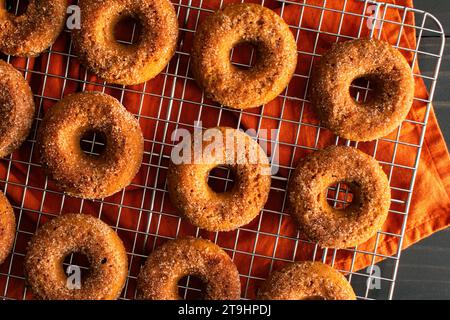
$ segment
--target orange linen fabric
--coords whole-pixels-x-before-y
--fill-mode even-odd
[[[281,97],[264,107],[243,113],[218,107],[214,102],[202,97],[202,93],[192,79],[186,54],[177,54],[165,72],[147,84],[130,87],[124,93],[119,86],[102,86],[101,80],[84,69],[73,55],[63,54],[71,50],[70,33],[64,32],[52,49],[52,54],[46,53],[26,64],[24,59],[12,58],[14,66],[34,71],[26,74],[36,96],[40,120],[47,109],[69,93],[86,90],[102,90],[120,99],[129,111],[140,115],[140,122],[146,139],[144,163],[132,186],[105,201],[85,201],[61,196],[53,183],[47,180],[41,168],[27,162],[38,163],[38,154],[29,141],[10,159],[0,160],[0,189],[4,189],[6,180],[6,194],[16,208],[19,229],[14,255],[0,267],[0,295],[21,299],[24,295],[22,263],[27,242],[39,226],[55,215],[79,211],[100,217],[110,225],[118,227],[118,232],[130,254],[130,278],[124,291],[124,297],[133,298],[136,277],[142,264],[155,247],[169,238],[191,235],[201,236],[215,240],[232,255],[242,275],[243,296],[253,298],[262,279],[266,277],[272,268],[278,268],[289,260],[302,260],[321,259],[323,251],[304,241],[298,241],[297,227],[286,212],[284,191],[290,168],[314,148],[321,148],[335,143],[336,137],[326,130],[316,130],[317,117],[307,101],[306,79],[313,61],[336,41],[357,36],[360,30],[362,38],[371,35],[366,21],[350,13],[364,13],[364,2],[349,0],[344,8],[344,1],[326,1],[326,7],[338,10],[322,13],[323,0],[305,0],[316,7],[304,8],[295,4],[287,4],[281,7],[281,1],[267,0],[265,5],[277,11],[292,26],[301,26],[301,30],[291,29],[298,38],[299,60],[297,74],[286,91],[287,99]],[[281,168],[273,182],[273,189],[263,214],[241,230],[217,235],[197,230],[178,215],[168,200],[165,183],[167,166],[172,144],[171,135],[176,128],[192,129],[195,121],[202,121],[203,127],[230,126],[245,129],[280,129],[278,157]],[[416,97],[423,99],[416,101],[409,116],[410,122],[405,123],[400,131],[379,142],[359,143],[359,148],[377,157],[391,178],[393,200],[392,211],[384,228],[385,234],[360,246],[355,254],[353,250],[341,250],[335,253],[335,267],[342,271],[356,271],[384,257],[398,254],[400,243],[398,235],[406,229],[402,249],[450,225],[450,163],[447,149],[433,111],[429,115],[427,131],[407,222],[403,213],[407,211],[405,203],[408,199],[417,149],[423,127],[413,121],[424,122],[426,108],[427,90],[422,80],[417,77]],[[181,31],[180,52],[189,53],[197,22],[203,20],[207,12],[186,8],[187,1],[179,0],[183,5],[176,7],[179,12]],[[406,49],[415,47],[415,30],[411,27],[399,28],[398,24],[384,23],[381,38],[400,46]],[[414,16],[409,13],[404,15],[390,8],[384,19],[414,25]],[[216,10],[221,3],[217,1],[202,1],[202,8]],[[412,0],[396,0],[395,4],[412,6]],[[409,50],[401,50],[411,62],[413,55]],[[244,62],[248,57],[239,54],[235,60]],[[397,146],[388,139],[395,139],[402,141]],[[339,31],[342,36],[338,39],[332,35]],[[198,7],[201,2],[193,0],[193,5]],[[321,34],[314,31],[320,26]],[[31,296],[28,290],[24,297]],[[347,14],[339,13],[343,8]],[[415,73],[419,72],[415,63]],[[12,277],[5,276],[10,271]]]

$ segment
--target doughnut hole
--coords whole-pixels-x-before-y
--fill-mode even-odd
[[[142,24],[138,18],[130,14],[121,14],[118,18],[114,26],[114,37],[115,41],[126,46],[132,46],[138,44],[142,33]]]
[[[230,192],[234,188],[237,179],[235,170],[229,166],[217,166],[210,171],[208,177],[208,186],[216,193],[223,193]]]
[[[381,85],[380,86],[381,80],[375,75],[370,75],[359,77],[353,80],[350,86],[350,94],[354,101],[360,104],[365,104],[370,103],[376,101],[378,97],[383,89]]]
[[[329,186],[327,190],[327,202],[330,207],[335,209],[345,211],[343,210],[349,209],[353,206],[359,205],[359,200],[360,187],[355,183],[339,182]]]
[[[239,69],[244,70],[251,70],[256,65],[258,61],[258,57],[260,56],[259,47],[261,45],[255,42],[246,41],[238,43],[234,46],[230,53],[230,60],[233,65]]]
[[[353,80],[350,86],[350,95],[356,103],[357,102],[360,106],[365,106],[369,108],[378,108],[381,112],[385,112],[386,107],[393,98],[392,94],[393,90],[399,84],[395,81],[389,78],[393,77],[388,74],[367,74]],[[393,71],[394,75],[395,71]]]
[[[71,277],[71,279],[75,279],[74,277],[77,269],[80,271],[81,281],[81,286],[89,276],[91,272],[91,265],[87,256],[80,252],[74,252],[69,254],[65,258],[63,262],[63,268],[65,273],[67,277]],[[73,280],[70,284],[75,284]]]
[[[15,0],[7,0],[3,3],[5,4],[5,8],[8,12],[17,16],[21,16],[22,15],[26,12],[29,5],[29,0],[23,0],[19,1]]]
[[[106,148],[107,141],[106,136],[103,132],[96,130],[87,130],[82,136],[80,140],[80,146],[82,151],[87,154],[91,156],[97,157],[103,154]]]
[[[185,300],[203,300],[206,290],[206,283],[199,277],[195,275],[189,275],[180,279],[178,283],[178,293],[181,298]]]

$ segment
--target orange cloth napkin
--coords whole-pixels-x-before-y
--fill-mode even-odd
[[[130,254],[130,277],[124,293],[126,298],[133,298],[139,268],[154,248],[169,238],[198,235],[215,240],[232,255],[242,276],[243,296],[253,299],[262,278],[266,277],[272,268],[278,268],[289,260],[321,259],[324,251],[298,238],[296,225],[286,212],[284,191],[290,167],[294,167],[300,158],[311,152],[311,148],[322,148],[335,142],[336,137],[326,130],[316,131],[317,117],[307,100],[306,81],[313,59],[324,52],[336,41],[335,32],[355,38],[362,24],[361,37],[367,37],[371,34],[366,21],[350,13],[364,13],[364,3],[354,0],[347,1],[344,15],[339,12],[343,9],[344,1],[326,1],[326,7],[339,10],[328,11],[322,16],[323,0],[307,0],[306,3],[317,7],[303,8],[295,4],[281,5],[280,1],[268,0],[265,5],[277,11],[290,25],[301,26],[301,30],[291,29],[298,36],[299,62],[297,72],[287,91],[288,99],[279,98],[264,107],[243,113],[219,108],[215,103],[204,98],[192,78],[188,66],[188,56],[183,54],[176,55],[165,73],[144,85],[130,87],[124,92],[117,86],[101,87],[102,81],[82,68],[75,56],[64,54],[71,50],[69,33],[64,32],[54,46],[51,54],[46,53],[26,64],[24,59],[12,58],[14,66],[34,70],[26,74],[36,96],[40,120],[47,109],[69,93],[86,90],[103,90],[121,100],[128,110],[138,115],[146,139],[144,163],[132,186],[105,201],[85,201],[61,196],[52,182],[47,181],[39,165],[37,151],[29,141],[9,159],[0,161],[0,189],[7,183],[6,194],[16,209],[19,230],[14,255],[0,267],[0,295],[18,299],[24,297],[24,286],[22,264],[27,242],[39,226],[55,215],[72,212],[89,213],[99,217],[112,226],[118,227],[118,232]],[[171,205],[165,187],[166,172],[172,143],[171,134],[177,128],[192,129],[195,121],[202,121],[203,127],[228,126],[244,128],[280,129],[278,157],[281,169],[273,182],[273,189],[264,213],[249,225],[237,231],[215,235],[200,231],[181,219]],[[450,225],[450,163],[447,149],[433,111],[430,114],[418,172],[407,221],[405,214],[408,208],[405,203],[409,198],[414,164],[423,127],[415,122],[424,122],[426,108],[427,90],[422,80],[416,79],[416,100],[408,119],[413,120],[404,124],[398,136],[399,145],[389,141],[397,139],[397,131],[378,143],[360,143],[357,147],[373,155],[376,148],[376,155],[391,178],[393,201],[390,215],[381,236],[358,247],[358,251],[342,250],[328,255],[328,260],[333,256],[334,266],[342,271],[357,271],[386,256],[398,255],[400,247],[400,234],[406,229],[402,249]],[[179,11],[182,41],[178,51],[189,53],[198,17],[201,23],[207,12],[176,6]],[[416,35],[413,27],[404,27],[401,32],[399,45],[404,48],[415,48]],[[397,24],[385,23],[380,37],[396,45],[400,30]],[[384,19],[414,25],[414,15],[389,9]],[[203,8],[214,10],[218,9],[219,1],[203,1]],[[412,0],[398,0],[389,2],[412,7]],[[402,49],[406,57],[412,62],[412,53]],[[237,56],[236,61],[245,61],[249,57]],[[314,31],[320,26],[321,35]],[[415,72],[420,73],[415,63]]]

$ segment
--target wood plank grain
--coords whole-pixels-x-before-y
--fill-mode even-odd
[[[447,41],[445,48],[444,54],[436,88],[433,104],[443,133],[448,145],[450,145],[450,91],[447,86],[450,82],[450,41]],[[419,58],[419,62],[422,74],[426,76],[434,76],[434,69],[437,61],[435,57],[420,55]],[[439,44],[441,43],[434,38],[422,38],[420,48],[422,51],[433,52],[437,52]]]
[[[446,0],[414,0],[414,4],[415,8],[423,10],[428,12],[434,15],[442,24],[447,35],[449,35],[450,29],[450,1]]]
[[[403,252],[400,263],[397,287],[395,298],[402,299],[450,299],[450,232],[445,231],[438,233]]]

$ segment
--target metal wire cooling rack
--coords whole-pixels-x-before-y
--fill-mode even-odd
[[[285,193],[287,181],[300,156],[324,146],[322,141],[331,134],[315,120],[307,117],[309,106],[306,93],[299,96],[289,88],[277,99],[281,106],[281,114],[274,115],[266,105],[256,111],[236,111],[223,108],[210,101],[198,91],[198,97],[191,93],[196,87],[189,71],[189,49],[184,45],[190,41],[202,16],[209,14],[223,5],[223,0],[173,0],[180,22],[180,42],[175,57],[158,79],[137,87],[117,87],[100,81],[84,70],[74,74],[79,67],[70,40],[70,31],[66,29],[58,43],[64,42],[63,51],[56,44],[38,59],[27,59],[24,64],[9,56],[4,58],[15,65],[32,84],[36,78],[41,85],[37,89],[33,87],[38,108],[36,121],[31,135],[22,150],[0,161],[7,170],[0,172],[0,188],[11,198],[17,216],[18,228],[12,256],[0,267],[0,299],[23,299],[32,297],[23,277],[22,266],[26,243],[41,224],[50,218],[67,212],[83,212],[95,215],[115,228],[124,241],[127,248],[130,265],[129,276],[121,298],[134,299],[136,279],[140,267],[154,248],[166,240],[188,235],[206,237],[221,245],[233,258],[239,269],[243,286],[242,297],[246,299],[254,298],[259,285],[275,267],[298,259],[317,260],[329,263],[347,275],[360,299],[391,299],[393,295],[403,238],[427,122],[442,56],[445,38],[440,22],[428,12],[374,1],[361,1],[361,12],[346,11],[351,0],[339,1],[339,10],[328,5],[334,1],[289,1],[261,0],[255,1],[270,7],[280,7],[280,13],[284,18],[287,10],[297,10],[297,20],[287,19],[299,44],[305,36],[313,37],[313,50],[299,49],[299,57],[306,68],[296,74],[292,83],[299,82],[307,89],[314,59],[320,56],[319,44],[322,36],[335,41],[355,38],[364,35],[369,24],[378,26],[368,31],[371,37],[380,37],[381,31],[389,26],[398,34],[396,45],[403,53],[413,55],[414,67],[424,58],[433,61],[434,73],[414,75],[423,81],[429,91],[429,98],[416,97],[416,108],[423,108],[422,119],[409,119],[392,135],[369,144],[359,144],[333,137],[331,143],[357,146],[378,159],[391,179],[401,174],[407,181],[406,186],[392,185],[393,197],[389,219],[395,219],[399,228],[394,231],[379,231],[373,246],[345,250],[323,249],[301,238],[285,209]],[[273,179],[271,200],[256,221],[232,233],[206,233],[191,226],[177,215],[170,205],[166,191],[165,178],[170,151],[174,144],[170,137],[176,128],[194,129],[195,123],[183,123],[184,112],[193,113],[210,126],[225,125],[241,128],[246,119],[254,119],[257,133],[267,122],[275,123],[274,129],[293,130],[297,143],[284,142],[280,134],[270,137],[268,142],[292,155],[287,163],[273,164],[280,169]],[[37,159],[35,145],[36,131],[46,108],[69,93],[93,88],[114,95],[141,121],[141,125],[152,129],[145,131],[145,159],[137,181],[114,197],[100,201],[90,201],[73,199],[61,193],[43,174]],[[345,205],[349,191],[343,184],[330,188],[329,199],[335,206]],[[189,277],[180,282],[180,293],[186,297],[191,296],[200,290],[195,278]],[[417,45],[412,48],[400,48],[402,35],[412,30],[417,32]],[[370,83],[354,83],[355,99],[366,99],[370,94]],[[217,170],[211,178],[225,188],[232,180],[228,171]],[[82,141],[86,152],[94,152],[103,143],[94,135]],[[344,27],[348,18],[361,22],[353,35],[343,34]],[[392,256],[377,252],[381,241],[392,241],[394,248]],[[419,137],[416,141],[404,141],[401,133],[405,128],[417,130]],[[432,52],[421,40],[427,36],[437,37],[437,52]],[[330,32],[322,27],[331,18],[337,19],[339,28]],[[401,163],[396,154],[407,149],[411,156],[409,163]],[[298,109],[297,118],[289,119],[285,115],[293,102]],[[363,270],[355,270],[358,259],[364,259],[370,266]],[[305,25],[306,15],[316,14],[315,26]],[[132,44],[136,31],[135,25],[126,39],[120,39]],[[251,65],[252,54],[247,61],[232,61],[244,67]],[[72,255],[66,262],[84,265],[82,261]],[[397,12],[401,19],[397,21],[389,20],[390,12]],[[387,259],[381,270],[377,271],[376,262],[380,259]],[[12,1],[12,10],[17,13],[20,7],[19,1]],[[127,103],[129,96],[137,97],[138,105]],[[133,194],[139,204],[128,202],[129,194]],[[416,25],[408,24],[410,14],[415,16]],[[58,72],[53,69],[56,62],[63,65]],[[305,134],[314,139],[301,140]],[[349,262],[340,264],[342,256]]]

